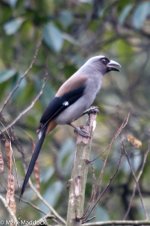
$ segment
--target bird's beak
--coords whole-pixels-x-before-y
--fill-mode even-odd
[[[107,64],[107,70],[110,71],[120,71],[121,65],[117,62],[113,60],[109,60],[111,61]]]

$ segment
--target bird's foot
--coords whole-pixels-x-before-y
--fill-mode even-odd
[[[88,115],[92,114],[96,114],[99,113],[99,108],[96,106],[91,106],[90,108],[85,111],[84,111],[82,115],[88,114]]]
[[[82,127],[76,127],[74,128],[74,132],[85,138],[89,138],[90,140],[91,137],[89,133],[87,132],[85,128],[81,126]]]

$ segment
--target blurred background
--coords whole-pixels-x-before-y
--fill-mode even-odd
[[[100,189],[105,187],[118,166],[118,161],[121,151],[121,143],[124,139],[124,144],[134,171],[137,176],[142,167],[144,155],[149,148],[150,126],[150,20],[150,1],[130,0],[123,1],[119,0],[63,0],[0,0],[0,86],[1,130],[8,125],[25,109],[30,105],[32,101],[39,93],[45,76],[47,80],[41,97],[30,110],[20,118],[9,132],[13,135],[13,153],[15,161],[13,161],[13,170],[16,182],[16,197],[17,207],[16,216],[26,219],[37,219],[43,216],[41,212],[29,204],[33,203],[46,214],[49,209],[38,199],[29,186],[26,190],[23,198],[31,203],[18,202],[19,187],[22,183],[25,172],[23,166],[29,164],[33,143],[36,139],[36,131],[42,113],[60,85],[82,65],[89,57],[101,54],[119,62],[122,66],[121,73],[113,72],[104,77],[103,86],[94,104],[99,107],[100,113],[97,118],[97,125],[92,144],[92,154],[91,159],[97,158],[92,164],[89,174],[86,192],[86,206],[90,197],[91,187],[94,182],[94,177],[99,175],[107,152],[107,148],[119,127],[130,111],[130,117],[127,125],[113,143]],[[43,198],[55,208],[61,216],[66,217],[68,196],[68,189],[67,182],[70,177],[75,147],[75,137],[72,129],[67,126],[58,126],[52,134],[47,137],[38,161],[40,172],[40,190]],[[118,172],[106,193],[97,207],[94,213],[96,220],[102,220],[123,219],[127,211],[135,183],[131,169],[125,156],[124,156],[119,168]],[[143,208],[138,190],[135,194],[127,219],[133,220],[138,219],[145,219],[145,211],[150,214],[150,158],[148,157],[144,164],[143,172],[139,184],[145,209]],[[0,175],[0,194],[5,198],[8,172],[4,143],[5,138],[1,136],[1,150],[4,161],[4,169]],[[0,201],[0,218],[9,215]],[[8,102],[4,105],[6,99],[16,85],[16,89]],[[80,126],[86,121],[85,117],[77,122]],[[34,175],[32,175],[33,181],[36,185]],[[20,80],[26,71],[26,75]]]

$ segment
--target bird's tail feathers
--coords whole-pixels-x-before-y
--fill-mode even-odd
[[[25,190],[26,186],[33,171],[35,164],[40,152],[42,145],[44,141],[45,136],[47,128],[47,127],[48,126],[44,127],[39,131],[38,136],[38,140],[35,147],[34,152],[32,156],[31,160],[29,164],[29,166],[27,170],[23,184],[21,190],[20,194],[20,198],[21,198]]]

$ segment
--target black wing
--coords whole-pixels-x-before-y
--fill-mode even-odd
[[[40,122],[41,126],[45,125],[50,121],[57,117],[60,113],[75,102],[82,96],[85,89],[85,86],[82,86],[78,88],[67,93],[60,97],[54,97],[43,114],[40,120]]]
[[[56,97],[51,101],[41,118],[40,123],[41,123],[40,130],[40,135],[37,142],[35,149],[30,162],[23,184],[21,189],[20,198],[21,198],[25,190],[27,184],[34,168],[35,163],[37,159],[43,143],[44,141],[45,136],[48,124],[48,122],[52,120],[64,110],[80,98],[83,94],[85,87],[86,86],[82,86],[72,91],[67,93],[64,95],[60,97]]]

